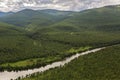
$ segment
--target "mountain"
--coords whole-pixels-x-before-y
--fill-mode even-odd
[[[13,14],[13,12],[0,12],[0,17],[2,17],[8,15]]]
[[[117,6],[107,6],[100,8],[91,9],[82,11],[81,12],[63,11],[49,9],[43,10],[36,10],[26,9],[9,15],[1,17],[0,21],[8,23],[14,25],[24,27],[26,30],[31,31],[38,30],[40,28],[45,28],[44,30],[48,29],[52,30],[51,29],[62,31],[77,31],[90,30],[113,31],[115,30],[119,31],[120,29],[119,24],[120,26],[120,9],[119,5],[115,5]]]
[[[27,9],[20,11],[7,16],[2,17],[0,20],[0,21],[4,22],[18,26],[27,27],[27,28],[29,31],[31,27],[31,29],[37,27],[35,26],[39,27],[48,26],[55,23],[60,21],[68,17],[68,15],[72,13],[72,12],[61,11],[53,10],[36,10]]]
[[[4,12],[0,12],[0,17],[4,15],[5,13]]]
[[[64,20],[53,25],[55,28],[65,30],[75,30],[76,28],[76,31],[85,30],[106,30],[111,31],[112,29],[112,31],[116,30],[120,31],[120,8],[117,4],[117,6],[106,6],[101,8],[91,9],[79,12],[80,13],[75,13],[71,14],[71,16],[66,19],[64,19]]]
[[[41,12],[46,13],[51,15],[62,16],[66,16],[72,13],[75,13],[71,11],[63,11],[50,9],[44,9],[46,10],[41,10]]]
[[[24,30],[23,29],[13,25],[1,22],[0,23],[0,35],[6,35],[15,34],[19,34],[24,33]]]
[[[120,43],[120,7],[118,6],[107,6],[105,7],[87,10],[79,12],[62,11],[52,10],[35,10],[27,9],[8,15],[4,16],[0,18],[1,23],[0,24],[0,64],[7,63],[8,63],[5,67],[3,65],[3,68],[0,66],[0,70],[19,70],[33,68],[37,67],[44,66],[49,63],[59,60],[72,55],[76,53],[77,52],[81,52],[87,49],[86,48],[86,47],[93,48],[109,45],[117,44]],[[13,63],[13,66],[8,64],[11,63],[12,65]],[[19,63],[15,62],[20,62],[20,65]],[[28,63],[31,62],[33,63]]]

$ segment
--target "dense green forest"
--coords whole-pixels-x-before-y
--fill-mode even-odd
[[[40,35],[37,34],[37,33],[30,35],[32,34],[27,35],[23,35],[23,34],[15,36],[15,35],[10,36],[8,35],[1,37],[0,41],[1,47],[1,51],[0,55],[1,61],[0,59],[1,65],[1,70],[5,69],[14,70],[12,69],[17,70],[26,69],[35,67],[39,67],[45,65],[54,61],[60,60],[64,58],[69,56],[78,52],[81,52],[89,49],[92,48],[100,47],[110,45],[119,43],[120,38],[119,33],[119,32],[112,33],[104,32],[62,32],[64,33],[56,32],[51,32],[47,33],[44,33]],[[22,62],[21,61],[26,63],[25,64],[25,65],[22,63],[24,65],[20,65],[18,64]],[[48,60],[46,59],[51,59],[51,57],[55,58],[56,59]],[[79,48],[84,48],[81,50],[79,50]],[[72,49],[75,51],[70,51]],[[32,62],[32,63],[29,62],[33,61]],[[88,47],[90,48],[85,48]],[[76,51],[77,49],[77,52]]]
[[[112,6],[110,7],[106,7],[95,9],[87,10],[80,12],[63,11],[51,10],[33,10],[27,9],[14,13],[1,17],[0,18],[0,69],[1,71],[6,70],[20,70],[33,68],[37,67],[44,66],[55,61],[61,60],[78,52],[80,52],[88,50],[93,48],[105,46],[112,45],[120,43],[120,21],[119,23],[120,17],[120,9],[116,6]]]
[[[86,55],[80,57],[62,67],[56,68],[57,69],[52,69],[48,71],[41,73],[36,73],[27,78],[21,80],[119,80],[120,78],[120,66],[119,68],[120,64],[119,65],[120,57],[119,59],[120,55],[120,45],[114,45],[116,46],[107,47],[106,49],[102,50],[101,51]]]

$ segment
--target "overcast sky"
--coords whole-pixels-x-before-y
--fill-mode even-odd
[[[100,7],[108,5],[113,5],[120,4],[120,0],[0,0],[0,11],[6,11],[4,12],[11,11],[18,11],[26,8],[33,9],[53,9],[64,10],[79,11],[86,9]]]

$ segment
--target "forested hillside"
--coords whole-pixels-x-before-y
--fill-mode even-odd
[[[79,52],[85,51],[93,48],[105,46],[112,45],[120,43],[120,13],[120,7],[116,6],[106,6],[108,7],[104,7],[95,9],[86,10],[81,12],[62,11],[52,10],[33,10],[27,9],[5,16],[0,18],[1,23],[0,24],[0,70],[19,70],[33,68],[43,66],[49,63],[60,60],[64,59],[66,57],[70,56]]]
[[[62,20],[68,17],[69,15],[70,14],[74,12],[64,11],[51,10],[47,9],[49,10],[36,10],[26,9],[15,13],[13,13],[13,14],[1,17],[0,21],[15,25],[21,27],[27,28],[28,31],[31,31],[32,29],[44,27],[49,26]]]
[[[54,26],[59,29],[59,28],[62,29],[69,30],[70,28],[77,31],[90,30],[106,31],[117,31],[115,30],[119,31],[120,29],[120,13],[119,15],[120,11],[120,7],[118,6],[107,6],[105,7],[93,9],[82,11],[78,13],[74,13],[70,15],[72,16],[60,22],[53,25]]]
[[[101,51],[94,53],[82,56],[66,65],[62,67],[54,69],[52,69],[43,73],[38,73],[31,75],[31,77],[23,79],[21,80],[119,80],[120,78],[120,66],[119,68],[120,64],[119,65],[120,57],[119,59],[120,55],[120,45],[115,45],[117,46],[112,46],[105,49]]]

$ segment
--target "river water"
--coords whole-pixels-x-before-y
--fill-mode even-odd
[[[38,72],[43,72],[52,68],[54,68],[58,67],[63,66],[68,63],[77,58],[80,56],[95,52],[99,51],[105,48],[104,46],[103,48],[99,48],[95,49],[80,53],[74,55],[65,59],[65,60],[52,63],[52,64],[47,65],[44,67],[37,68],[33,69],[26,70],[15,72],[14,71],[8,72],[9,71],[0,72],[0,80],[8,80],[15,79],[19,77],[25,77],[27,75],[32,74]]]

